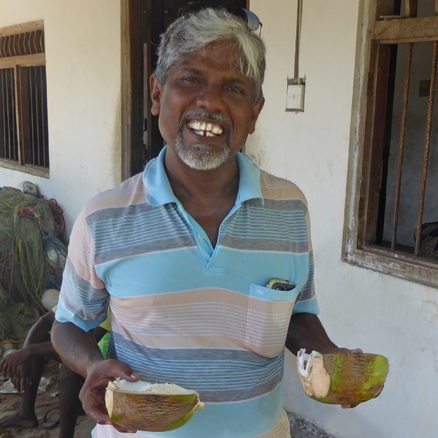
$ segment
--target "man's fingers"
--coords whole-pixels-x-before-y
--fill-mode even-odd
[[[19,378],[14,378],[16,377],[12,378],[11,379],[11,380],[15,388],[18,392],[21,392],[21,379]]]
[[[358,405],[356,404],[344,404],[346,405],[341,405],[342,409],[349,409],[354,408]]]
[[[113,427],[119,431],[119,432],[124,433],[135,433],[138,431],[134,430],[128,430],[124,428],[120,427],[113,423],[111,423]]]
[[[24,377],[20,380],[22,380],[22,392],[27,392],[32,384],[26,377]]]
[[[131,382],[134,382],[140,380],[141,376],[136,372],[132,372],[132,373],[128,375],[126,373],[124,379]]]
[[[96,422],[98,424],[103,425],[107,425],[112,424],[108,415],[102,413],[99,409],[95,409],[92,407],[88,407],[88,408],[84,406],[84,410],[90,418]]]

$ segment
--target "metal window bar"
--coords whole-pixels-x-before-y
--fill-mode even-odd
[[[17,129],[15,114],[15,98],[14,75],[13,69],[9,68],[0,70],[0,85],[1,97],[0,102],[1,122],[1,128],[2,132],[0,133],[1,145],[1,150],[0,154],[1,158],[13,160],[18,160],[18,154]]]
[[[35,157],[35,153],[36,143],[35,135],[37,123],[37,112],[35,109],[34,97],[35,87],[33,83],[33,68],[29,68],[29,72],[27,76],[28,82],[27,86],[29,91],[29,104],[30,118],[29,118],[31,126],[30,127],[30,151],[31,157],[26,157],[26,161],[32,164],[37,164]]]
[[[25,163],[43,167],[49,167],[48,154],[47,109],[45,66],[29,67],[28,69],[27,82],[28,96],[29,120],[30,126],[29,147],[24,149],[30,154],[25,159]]]
[[[403,107],[401,123],[401,129],[399,151],[398,162],[398,166],[395,197],[394,202],[393,229],[391,243],[391,250],[394,251],[396,243],[400,201],[402,173],[406,131],[406,126],[408,103],[409,91],[411,75],[412,58],[413,48],[413,43],[409,43],[407,49],[407,58],[406,73],[404,87]]]
[[[49,160],[48,137],[48,130],[47,107],[47,94],[46,79],[45,68],[43,65],[40,69],[41,81],[41,112],[40,110],[41,118],[42,135],[43,155],[43,159],[42,166],[49,168]]]
[[[426,129],[426,136],[424,156],[423,162],[422,181],[420,200],[420,204],[417,224],[415,246],[415,256],[418,257],[421,237],[421,230],[423,218],[425,196],[429,158],[433,110],[435,94],[438,48],[438,43],[436,40],[434,43],[432,64],[430,86],[428,110]]]
[[[418,258],[421,244],[421,233],[422,229],[425,200],[425,195],[427,183],[427,177],[431,139],[434,99],[435,101],[436,78],[438,54],[438,41],[434,43],[433,50],[429,97],[427,118],[426,123],[426,135],[423,160],[421,186],[419,198],[419,206],[415,236],[414,256]],[[397,240],[397,233],[399,214],[399,209],[401,194],[401,183],[403,171],[403,163],[406,133],[406,127],[409,91],[411,78],[413,43],[409,43],[407,49],[406,73],[405,75],[403,105],[401,121],[400,139],[398,161],[396,187],[395,192],[392,235],[391,238],[391,250],[395,251]]]

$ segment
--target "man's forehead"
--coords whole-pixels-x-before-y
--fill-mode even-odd
[[[195,52],[181,55],[179,59],[170,70],[172,70],[177,68],[202,73],[204,64],[210,64],[218,69],[225,70],[231,70],[244,79],[250,79],[243,73],[243,68],[246,63],[241,58],[238,48],[233,44],[229,42],[216,42],[204,46]]]

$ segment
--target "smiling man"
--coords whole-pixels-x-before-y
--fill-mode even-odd
[[[104,405],[104,393],[108,382],[119,377],[130,381],[143,380],[154,383],[173,383],[198,392],[206,407],[184,426],[164,435],[171,438],[290,438],[288,418],[282,408],[284,387],[283,376],[284,353],[286,346],[295,354],[301,347],[326,353],[340,350],[329,339],[319,320],[313,281],[313,257],[306,200],[296,185],[260,170],[241,150],[255,126],[264,103],[262,88],[265,66],[265,50],[262,40],[253,32],[255,17],[247,11],[201,8],[196,12],[185,13],[162,35],[157,69],[151,79],[152,113],[159,116],[160,131],[167,144],[157,159],[148,163],[143,174],[134,176],[116,188],[92,198],[74,225],[52,340],[66,364],[87,378],[80,394],[84,409],[97,423],[94,433],[97,438],[134,436],[159,437],[163,434],[143,432],[126,434],[110,421]],[[105,320],[108,304],[111,310],[112,334],[109,360],[104,360],[88,332]]]

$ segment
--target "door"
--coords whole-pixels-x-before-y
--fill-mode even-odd
[[[156,49],[158,45],[160,36],[177,17],[180,9],[192,0],[127,0],[124,20],[126,24],[125,56],[126,62],[124,84],[123,132],[124,146],[122,162],[123,168],[123,180],[141,171],[147,162],[158,155],[164,145],[158,126],[158,117],[151,115],[151,103],[149,85],[149,78],[154,70],[156,63]],[[214,3],[228,6],[247,7],[249,0],[219,0]]]

